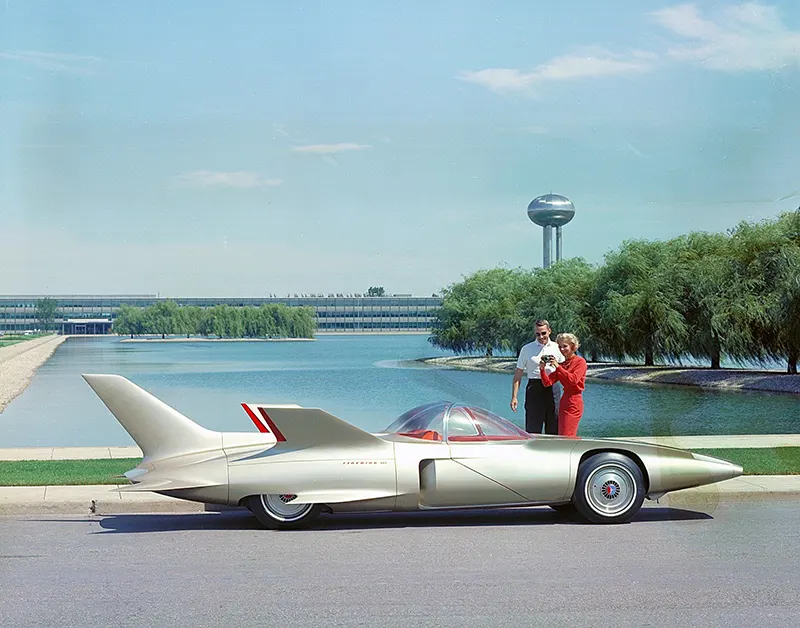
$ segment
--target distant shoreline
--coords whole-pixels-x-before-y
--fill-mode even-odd
[[[123,338],[118,342],[125,343],[157,343],[180,342],[295,342],[314,341],[314,338],[216,338],[194,337],[187,338],[185,337],[169,337],[165,338],[155,337],[141,337],[137,338]]]
[[[726,391],[751,391],[787,394],[800,394],[800,375],[794,375],[773,371],[762,371],[738,369],[713,369],[701,367],[643,366],[602,363],[589,363],[588,368],[587,379],[597,379],[627,384],[650,385],[676,385]],[[448,357],[420,358],[416,361],[430,365],[467,370],[513,374],[516,366],[516,358],[506,357],[446,356]]]
[[[402,335],[429,335],[429,331],[378,331],[347,330],[343,331],[317,331],[314,338],[211,338],[199,336],[184,337],[175,335],[169,335],[165,338],[155,335],[140,336],[132,338],[125,336],[114,334],[91,336],[81,336],[101,338],[112,336],[119,337],[121,342],[302,342],[315,341],[320,336],[379,336]]]
[[[48,335],[43,337],[0,348],[0,414],[16,398],[23,393],[31,381],[38,367],[45,363],[53,353],[69,337],[65,336]]]

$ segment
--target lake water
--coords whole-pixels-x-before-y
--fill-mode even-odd
[[[208,429],[249,432],[255,430],[239,403],[291,403],[320,407],[366,430],[380,431],[405,410],[425,402],[446,399],[477,404],[524,426],[523,408],[516,414],[509,409],[511,375],[436,368],[411,362],[418,358],[450,354],[432,347],[425,335],[324,335],[312,342],[255,342],[123,343],[117,337],[73,338],[62,344],[37,372],[30,386],[0,414],[0,447],[47,446],[103,446],[135,444],[85,382],[80,373],[115,373],[125,376]],[[578,435],[597,436],[797,433],[800,429],[800,401],[796,396],[738,392],[716,392],[677,387],[628,385],[589,380],[584,396],[586,408]]]

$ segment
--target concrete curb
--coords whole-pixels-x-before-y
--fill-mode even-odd
[[[203,512],[216,506],[197,503],[147,492],[121,492],[118,485],[87,485],[85,486],[38,486],[0,487],[0,515],[17,514],[70,514],[97,515],[139,513],[182,513]]]
[[[166,503],[159,501],[144,501],[119,504],[107,501],[100,501],[92,500],[88,503],[75,501],[0,503],[0,516],[7,515],[46,515],[44,514],[106,516],[124,514],[187,514],[214,511],[203,504],[197,504],[189,502],[179,503]]]

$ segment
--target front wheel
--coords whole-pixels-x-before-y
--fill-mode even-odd
[[[644,501],[645,491],[643,474],[638,465],[628,457],[618,453],[606,452],[594,455],[583,462],[579,468],[573,498],[573,502],[580,514],[593,523],[625,523],[638,513]]]
[[[249,496],[248,507],[263,526],[270,529],[299,529],[305,527],[315,520],[322,510],[322,505],[307,503],[292,503],[296,496],[292,495],[265,494],[261,495]]]

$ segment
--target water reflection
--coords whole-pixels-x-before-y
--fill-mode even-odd
[[[29,388],[0,415],[0,447],[29,446],[94,446],[134,444],[80,377],[80,373],[117,373],[127,377],[210,429],[249,431],[253,428],[240,406],[240,402],[293,403],[323,408],[367,430],[381,430],[405,410],[425,402],[444,399],[482,406],[523,426],[523,409],[514,414],[509,407],[512,375],[436,368],[407,363],[423,356],[447,355],[428,343],[425,335],[322,336],[315,342],[281,343],[121,343],[117,338],[69,339],[40,370]],[[590,379],[584,396],[586,408],[579,433],[584,436],[624,436],[720,434],[796,433],[800,427],[800,407],[795,396],[752,392],[725,392],[669,386],[626,385]]]

